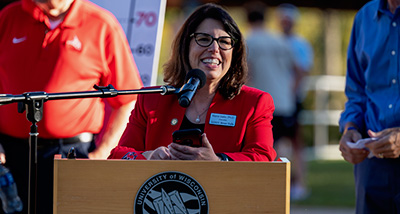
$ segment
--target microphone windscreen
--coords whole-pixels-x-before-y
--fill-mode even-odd
[[[205,84],[206,80],[206,76],[204,72],[202,70],[198,69],[194,69],[190,70],[186,76],[185,81],[188,81],[191,77],[195,77],[199,79],[200,83],[198,87],[198,89],[202,88]]]

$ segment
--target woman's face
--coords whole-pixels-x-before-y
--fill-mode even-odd
[[[229,69],[231,65],[233,49],[228,50],[224,50],[219,47],[218,43],[214,40],[211,45],[207,47],[203,47],[197,44],[194,38],[192,38],[190,43],[189,52],[189,62],[192,69],[199,69],[205,72],[207,79],[207,83],[214,82],[219,82]],[[213,19],[207,18],[199,25],[195,33],[201,33],[208,34],[215,38],[225,37],[229,37],[229,33],[225,32],[222,23],[218,21]],[[223,42],[222,39],[220,39],[221,46]]]

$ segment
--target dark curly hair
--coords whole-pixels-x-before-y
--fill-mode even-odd
[[[170,58],[164,66],[164,81],[169,84],[175,87],[180,87],[184,84],[186,73],[193,68],[191,68],[189,62],[189,48],[191,39],[190,35],[195,32],[198,27],[205,19],[210,18],[219,21],[223,24],[225,31],[236,40],[234,45],[231,65],[228,71],[221,80],[217,89],[222,96],[227,99],[232,99],[239,94],[242,87],[247,79],[248,72],[246,55],[246,51],[244,39],[236,23],[226,10],[216,4],[208,3],[197,8],[188,18],[177,33],[172,45],[172,53]]]

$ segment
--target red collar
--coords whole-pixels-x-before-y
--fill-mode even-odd
[[[62,24],[63,27],[74,27],[79,26],[82,20],[82,13],[80,16],[80,9],[82,4],[81,0],[74,0],[74,1],[71,6],[70,10],[67,15],[66,15]],[[49,27],[50,25],[48,17],[33,1],[34,0],[22,0],[22,8],[27,12],[36,20],[40,22],[44,23]]]

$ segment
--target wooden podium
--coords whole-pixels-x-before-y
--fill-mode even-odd
[[[208,203],[208,209],[206,213],[216,214],[227,213],[265,213],[290,214],[290,162],[285,158],[281,158],[282,161],[268,162],[220,162],[198,161],[146,161],[112,160],[62,159],[57,155],[54,161],[54,214],[103,214],[127,214],[140,213],[135,211],[136,202],[148,201],[144,197],[144,193],[158,193],[162,199],[166,210],[174,204],[184,205],[181,198],[179,204],[176,200],[179,191],[172,191],[176,194],[164,192],[151,191],[148,189],[163,181],[163,177],[173,177],[172,173],[166,176],[162,173],[169,172],[179,174],[183,173],[187,187],[194,188],[197,193],[202,186]],[[161,199],[154,199],[153,204],[162,207]],[[205,201],[202,195],[200,193],[201,199]],[[180,194],[186,196],[190,194]]]

